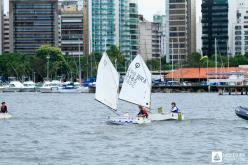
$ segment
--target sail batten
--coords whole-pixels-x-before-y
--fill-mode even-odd
[[[122,100],[133,103],[134,104],[141,105],[150,108],[151,94],[151,73],[144,61],[140,55],[137,55],[130,65],[126,74],[119,97]]]
[[[102,57],[98,66],[97,76],[96,85],[95,99],[102,103],[103,104],[115,110],[117,109],[118,96],[119,80],[119,75],[117,71],[111,62],[106,52],[104,53],[103,53]]]

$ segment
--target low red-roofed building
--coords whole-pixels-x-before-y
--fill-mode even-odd
[[[182,79],[185,81],[189,81],[194,82],[201,80],[206,80],[212,78],[225,79],[229,78],[230,75],[235,74],[243,74],[244,76],[248,76],[248,68],[236,67],[231,67],[227,68],[218,68],[217,71],[217,75],[216,73],[216,69],[214,68],[181,68],[172,72],[171,72],[164,76],[166,80],[170,80],[175,79],[173,80]]]

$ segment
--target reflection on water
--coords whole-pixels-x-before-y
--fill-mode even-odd
[[[156,122],[145,125],[135,125],[123,126],[107,125],[105,122],[107,117],[114,114],[104,106],[94,100],[94,95],[90,94],[53,94],[31,93],[0,93],[0,101],[7,101],[10,111],[14,117],[13,119],[0,121],[1,126],[0,143],[0,151],[1,155],[0,164],[66,164],[107,164],[135,164],[147,165],[154,164],[188,164],[192,165],[207,164],[211,163],[211,152],[216,150],[228,153],[245,153],[248,161],[247,136],[248,122],[245,121],[235,116],[234,107],[241,105],[248,105],[247,100],[247,96],[219,96],[215,94],[153,94],[152,99],[152,105],[153,109],[163,106],[167,111],[171,102],[175,101],[186,116],[183,122],[174,121]],[[138,112],[138,108],[134,105],[120,101],[119,108],[121,112],[129,111],[133,116]],[[241,160],[234,162],[225,162],[225,164],[244,164]]]

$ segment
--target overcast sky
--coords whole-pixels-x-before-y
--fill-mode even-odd
[[[152,18],[154,14],[160,13],[164,14],[165,12],[165,0],[137,0],[139,5],[139,14],[143,14],[146,19],[150,21],[152,21]],[[201,11],[201,3],[200,5],[201,1],[200,0],[196,0],[197,4],[197,20],[198,22]],[[5,4],[5,13],[8,9],[8,1],[10,0],[3,0]]]
[[[139,14],[143,14],[146,19],[150,21],[152,21],[152,18],[154,14],[161,13],[165,14],[165,0],[138,0],[139,6]],[[197,19],[198,22],[201,12],[201,0],[196,0]]]

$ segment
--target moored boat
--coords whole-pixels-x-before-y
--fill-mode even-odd
[[[237,116],[243,119],[248,120],[248,108],[240,106],[238,107],[236,107],[235,112]]]
[[[89,91],[88,87],[81,86],[79,82],[67,82],[63,83],[62,87],[58,88],[58,92],[61,93],[85,93],[89,92]]]
[[[52,81],[45,81],[42,87],[39,88],[39,91],[42,93],[58,93],[59,89],[60,88],[62,87],[62,83],[60,81],[54,80]]]
[[[25,86],[21,89],[21,92],[35,92],[36,90],[36,84],[32,81],[26,81],[22,84]]]
[[[21,92],[21,91],[24,87],[24,85],[19,81],[11,81],[5,88],[4,86],[3,92]]]

